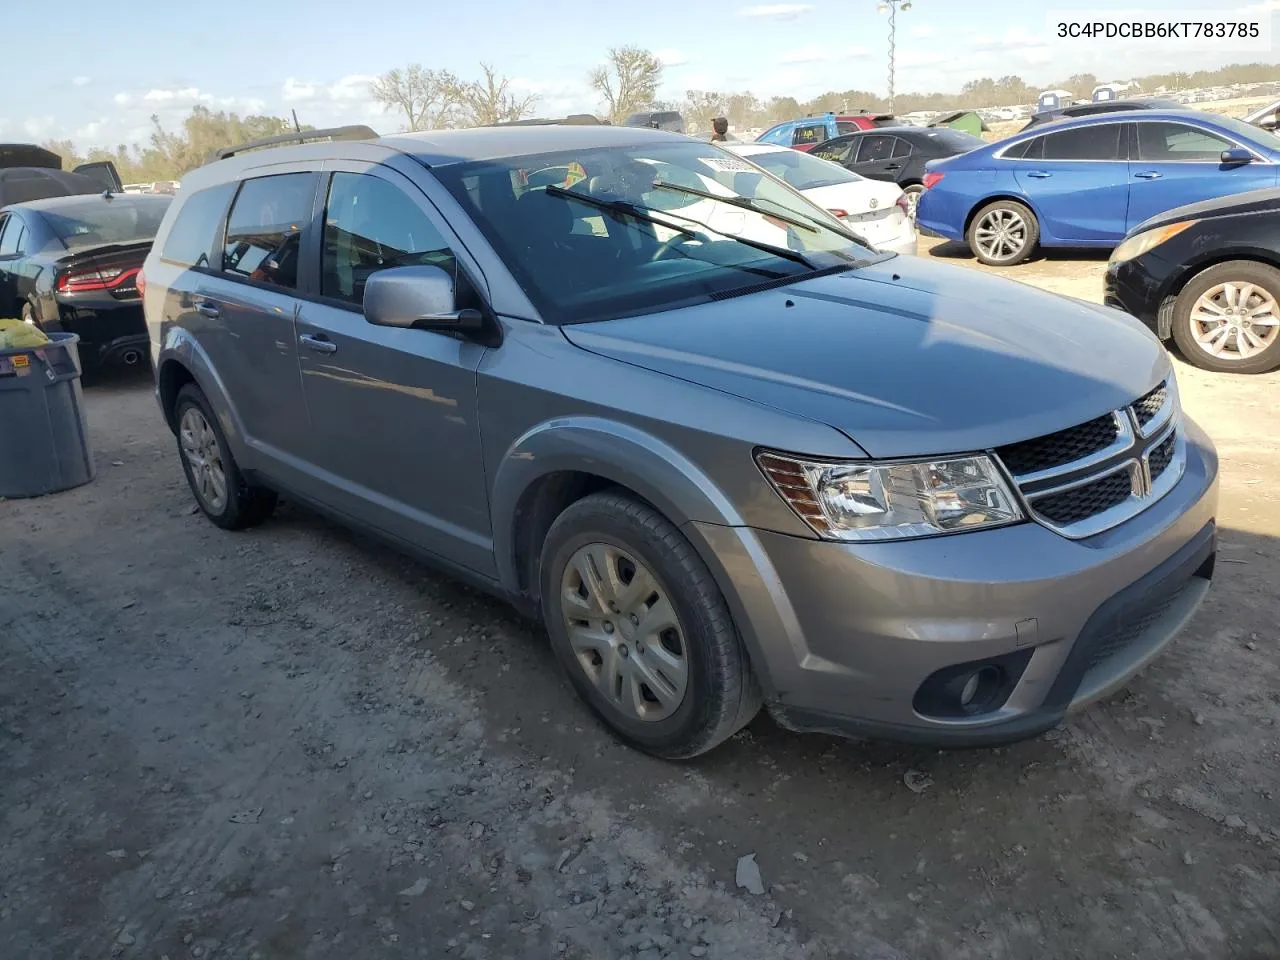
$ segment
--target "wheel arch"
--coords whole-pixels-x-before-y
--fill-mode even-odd
[[[174,418],[174,403],[181,388],[188,383],[194,383],[208,399],[234,457],[243,464],[245,460],[246,449],[243,425],[225,386],[202,347],[189,332],[180,327],[170,327],[156,357],[156,387],[157,399],[169,428],[176,432],[176,422]]]
[[[965,217],[962,234],[966,236],[973,221],[979,212],[989,204],[1001,201],[1009,201],[1021,204],[1029,209],[1036,218],[1041,237],[1043,237],[1043,231],[1044,221],[1039,211],[1029,198],[1011,191],[1002,191],[982,198],[972,205]]]

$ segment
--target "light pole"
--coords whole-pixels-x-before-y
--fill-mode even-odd
[[[889,19],[888,94],[889,112],[893,113],[895,92],[895,54],[896,32],[896,15],[899,8],[904,12],[912,8],[912,0],[880,0],[877,8],[880,13],[888,13]]]

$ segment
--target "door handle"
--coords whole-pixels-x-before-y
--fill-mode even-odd
[[[891,171],[901,169],[901,166],[898,164],[890,164],[885,166],[884,170]]]
[[[217,318],[220,314],[219,307],[212,301],[202,298],[196,298],[194,302],[196,310],[204,316],[211,318]]]
[[[1050,178],[1052,174],[1046,171],[1031,171],[1026,175],[1031,178],[1041,179]]]
[[[335,353],[337,349],[337,344],[322,336],[310,334],[304,334],[299,337],[299,341],[308,348],[316,352],[327,354]]]
[[[1146,171],[1133,174],[1137,178],[1147,180],[1153,180],[1158,179],[1162,176],[1159,172],[1153,171]]]

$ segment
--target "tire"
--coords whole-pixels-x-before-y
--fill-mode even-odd
[[[575,502],[556,519],[547,535],[541,554],[540,585],[543,615],[551,645],[577,693],[621,740],[645,752],[670,760],[688,759],[709,751],[746,725],[757,714],[763,698],[724,598],[706,566],[675,525],[651,507],[621,492],[604,491]],[[611,599],[593,606],[585,588],[569,589],[565,583],[579,582],[583,550],[602,561],[591,568],[606,574],[601,593]],[[643,633],[645,622],[664,623],[662,600],[668,600],[676,626],[663,632]],[[680,673],[670,665],[683,661],[684,686],[678,698],[670,694]],[[614,598],[626,601],[627,587],[637,590],[638,603],[610,605]],[[652,577],[643,588],[636,585],[643,571]],[[638,610],[640,631],[627,614]],[[570,638],[570,618],[580,650]],[[583,650],[584,638],[600,646]],[[666,687],[665,698],[660,701],[653,693]],[[625,705],[640,702],[645,714]],[[578,597],[576,609],[570,607],[569,595]]]
[[[241,473],[232,456],[221,428],[204,394],[193,384],[186,384],[179,392],[176,399],[174,420],[180,457],[188,483],[200,509],[209,520],[223,529],[238,530],[258,525],[270,517],[277,503],[277,496],[273,491],[249,483]],[[202,482],[201,477],[209,478],[210,474],[202,470],[197,460],[212,465],[215,460],[221,472],[222,482]],[[220,489],[221,496],[213,496]]]
[[[993,266],[1012,266],[1023,262],[1035,251],[1039,238],[1038,221],[1030,208],[1020,202],[1009,200],[999,200],[981,207],[973,217],[966,232],[966,241],[971,251],[980,262]],[[991,226],[991,221],[997,218],[1012,227],[1017,220],[1021,220],[1022,228],[1017,235],[1022,243],[1003,255],[996,255],[984,247],[978,236],[979,230]]]
[[[909,217],[913,224],[916,222],[916,211],[919,199],[924,192],[924,188],[922,184],[910,184],[902,188],[904,196],[906,197],[908,204]]]
[[[1280,367],[1280,270],[1257,261],[1237,260],[1217,264],[1199,273],[1186,284],[1176,298],[1173,310],[1171,333],[1183,355],[1190,363],[1208,371],[1248,374],[1265,373]],[[1266,314],[1254,315],[1225,313],[1217,325],[1210,321],[1214,308],[1266,310]],[[1200,338],[1212,337],[1214,329],[1225,328],[1223,352],[1216,355],[1212,352],[1213,341],[1206,345]],[[1254,353],[1242,356],[1238,346],[1242,342]],[[1261,350],[1249,340],[1250,336],[1262,340]],[[1224,285],[1235,287],[1234,300],[1229,290]],[[1242,294],[1248,303],[1238,303]],[[1243,289],[1252,286],[1252,293]]]

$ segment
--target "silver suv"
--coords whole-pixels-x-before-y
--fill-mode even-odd
[[[765,707],[784,727],[957,745],[997,744],[1033,735],[1058,723],[1067,711],[1117,689],[1162,650],[1203,600],[1214,568],[1217,458],[1209,439],[1180,409],[1173,370],[1159,342],[1130,316],[966,270],[871,250],[850,229],[747,161],[711,144],[656,130],[548,123],[231,152],[185,178],[143,270],[158,398],[198,504],[212,522],[230,530],[265,521],[280,494],[377,535],[500,595],[541,621],[578,694],[628,743],[668,759],[711,750]]]

